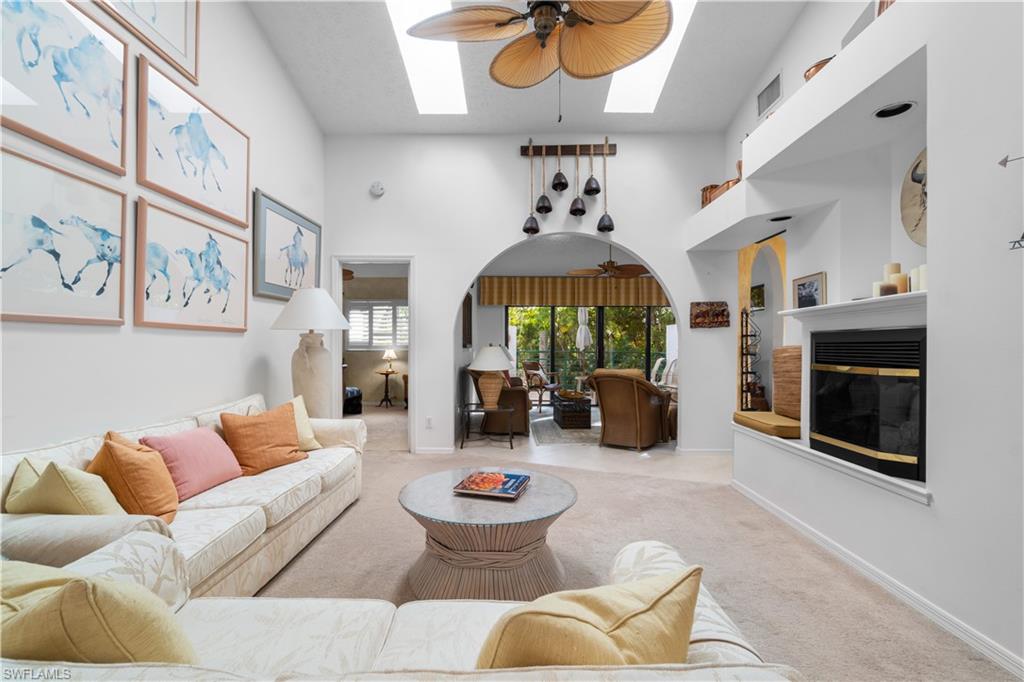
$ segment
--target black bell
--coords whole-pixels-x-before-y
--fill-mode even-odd
[[[543,215],[552,212],[552,205],[550,200],[546,194],[542,194],[538,199],[536,205],[536,212]]]
[[[569,211],[571,215],[578,217],[586,214],[586,207],[581,197],[577,196],[571,203]]]
[[[561,192],[568,188],[569,184],[565,175],[561,170],[558,170],[553,177],[552,185],[551,186],[554,191]]]
[[[614,230],[614,223],[611,217],[608,213],[604,213],[599,220],[597,227],[598,232],[610,232]]]
[[[533,235],[538,234],[540,230],[538,222],[534,215],[531,214],[526,220],[523,226],[523,232],[529,235]]]
[[[588,196],[593,196],[597,195],[602,191],[599,183],[595,177],[592,174],[585,183],[583,193]]]

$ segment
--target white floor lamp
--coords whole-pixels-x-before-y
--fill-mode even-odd
[[[326,418],[331,416],[331,354],[323,345],[323,335],[313,330],[349,330],[349,323],[327,291],[321,288],[295,289],[291,298],[271,327],[276,330],[308,330],[300,336],[300,343],[292,357],[291,367],[294,396],[302,395],[310,417]]]

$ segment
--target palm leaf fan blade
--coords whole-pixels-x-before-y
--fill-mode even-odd
[[[580,269],[574,269],[567,272],[568,275],[573,276],[595,276],[600,275],[605,271],[600,268],[582,268]]]
[[[490,75],[493,80],[502,85],[513,88],[528,88],[540,83],[552,75],[559,67],[559,53],[558,48],[563,27],[559,25],[548,37],[543,45],[534,33],[520,37],[506,45],[494,58],[490,66]]]
[[[606,24],[616,24],[630,20],[651,4],[651,0],[621,0],[614,2],[595,0],[569,0],[569,8],[577,14],[594,22]]]
[[[419,22],[408,29],[407,33],[414,37],[437,40],[452,40],[466,42],[475,42],[510,39],[519,35],[526,29],[526,22],[519,13],[506,7],[496,6],[471,6],[459,8],[430,17]]]
[[[648,274],[648,270],[645,266],[638,264],[624,264],[618,266],[616,276],[623,278],[636,278]]]
[[[665,0],[654,0],[632,19],[618,24],[589,24],[582,22],[563,30],[559,43],[559,53],[562,68],[571,76],[582,79],[596,78],[610,74],[640,60],[660,46],[670,32],[672,23],[672,12],[670,3]]]

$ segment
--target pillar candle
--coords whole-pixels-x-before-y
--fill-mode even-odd
[[[928,287],[927,280],[927,268],[926,264],[923,264],[918,267],[919,286],[918,284],[917,290],[922,291],[927,291]]]
[[[910,275],[910,288],[911,292],[919,290],[920,280],[919,269],[919,267],[912,268]]]
[[[881,284],[880,289],[880,296],[885,296],[892,295],[897,293],[897,285],[893,283],[886,282]]]
[[[897,262],[892,262],[884,265],[883,272],[883,279],[888,281],[889,274],[890,275],[902,272],[901,271],[901,264]]]
[[[887,279],[888,283],[896,285],[897,289],[897,293],[907,293],[909,290],[909,274],[897,272],[889,275]]]
[[[885,282],[877,281],[872,283],[872,297],[880,297],[880,286]]]

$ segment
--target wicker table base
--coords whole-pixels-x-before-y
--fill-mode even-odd
[[[575,490],[568,483],[550,475],[532,474],[530,487],[517,502],[452,496],[451,487],[472,470],[458,470],[425,477],[407,486],[407,490],[429,480],[436,493],[426,493],[421,489],[401,500],[403,506],[426,531],[426,548],[407,574],[410,586],[417,599],[473,599],[527,601],[560,589],[565,577],[564,568],[546,543],[547,530],[558,517],[575,502]]]

